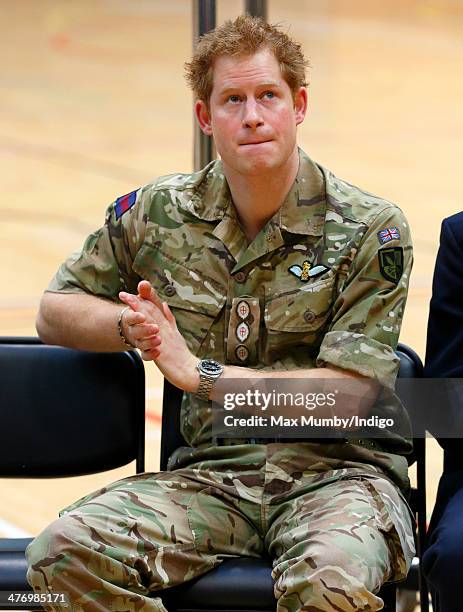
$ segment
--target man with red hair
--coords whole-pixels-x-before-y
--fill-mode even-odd
[[[398,421],[407,420],[400,407],[377,389],[393,390],[398,367],[395,353],[412,261],[412,250],[407,223],[397,206],[346,183],[311,160],[296,144],[297,129],[307,111],[306,64],[299,45],[278,29],[248,15],[226,23],[202,37],[186,75],[196,95],[195,115],[204,133],[213,136],[220,158],[195,174],[172,174],[116,200],[109,208],[105,226],[89,237],[82,251],[63,264],[43,298],[36,327],[44,341],[93,350],[122,350],[129,345],[140,349],[144,359],[155,364],[172,383],[184,390],[180,428],[187,444],[170,457],[168,472],[135,476],[110,485],[69,506],[28,548],[29,580],[35,589],[67,591],[75,610],[164,610],[158,591],[196,577],[231,556],[272,556],[278,610],[380,610],[384,604],[377,594],[383,582],[404,579],[414,554],[412,520],[403,495],[408,485],[406,456],[412,448],[406,436],[378,438],[293,439],[213,439],[210,402],[218,382],[257,378],[350,381],[360,390],[350,410],[365,411],[364,393]]]

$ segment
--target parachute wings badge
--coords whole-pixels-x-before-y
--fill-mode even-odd
[[[297,264],[291,266],[288,269],[289,272],[300,279],[302,282],[306,282],[310,279],[316,278],[330,269],[324,265],[316,265],[312,267],[309,261],[304,261],[301,266]]]

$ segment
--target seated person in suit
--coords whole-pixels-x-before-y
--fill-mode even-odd
[[[463,605],[460,583],[463,569],[463,458],[462,439],[455,438],[437,438],[444,450],[444,472],[440,481],[435,505],[428,534],[428,545],[423,560],[423,568],[432,592],[436,610],[440,612],[461,612]],[[444,220],[442,224],[440,242],[435,268],[428,326],[425,376],[431,378],[463,378],[463,211]],[[457,427],[454,417],[449,417],[449,427]]]

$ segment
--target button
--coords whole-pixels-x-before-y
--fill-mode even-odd
[[[174,286],[170,284],[168,285],[166,285],[164,289],[164,292],[166,296],[171,297],[176,294],[176,290]]]
[[[313,323],[316,318],[316,316],[314,312],[310,310],[308,310],[304,312],[303,316],[304,320],[308,323]]]
[[[247,277],[246,273],[242,271],[238,271],[234,276],[235,281],[241,284],[245,282]]]

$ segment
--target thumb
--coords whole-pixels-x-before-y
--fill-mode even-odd
[[[148,300],[151,302],[162,311],[162,304],[156,292],[152,286],[148,281],[144,280],[139,283],[137,288],[139,293],[139,296],[144,299]]]
[[[167,303],[168,302],[163,302],[162,304],[162,308],[164,315],[169,323],[170,323],[176,326],[176,320],[174,316]]]

